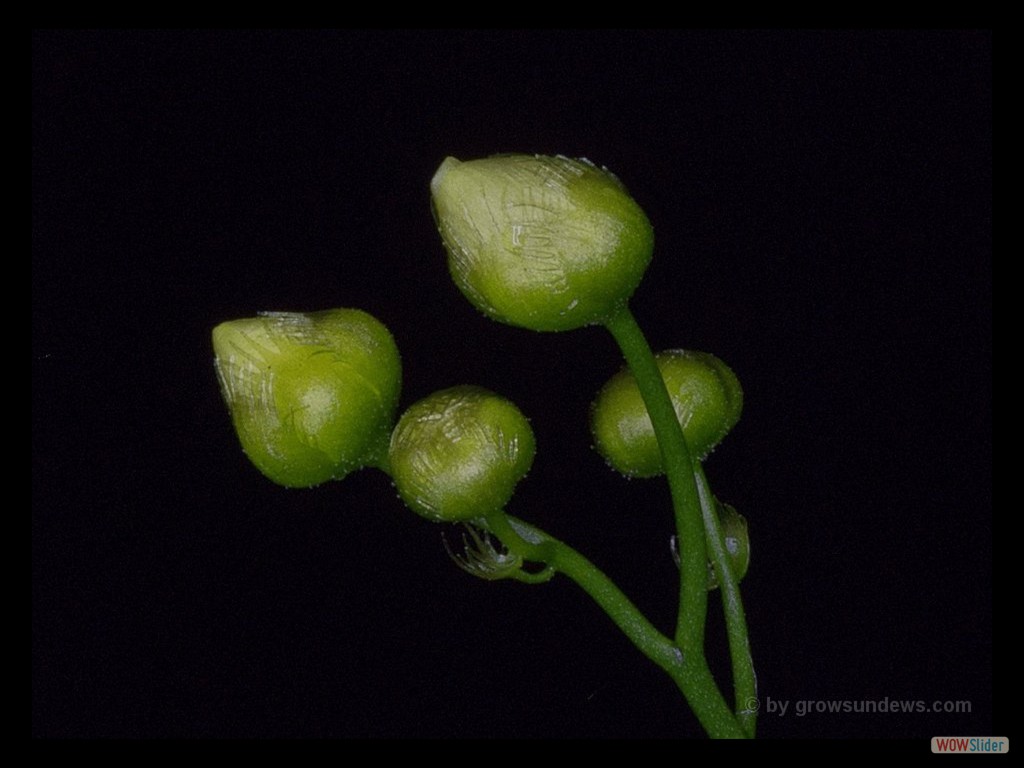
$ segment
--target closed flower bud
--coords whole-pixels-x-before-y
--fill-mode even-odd
[[[728,504],[724,504],[716,500],[716,505],[730,569],[737,584],[741,581],[748,571],[750,560],[750,544],[747,520],[737,512],[735,508]],[[709,571],[708,590],[715,589],[719,586],[719,579],[713,564],[709,562]]]
[[[748,571],[750,562],[750,544],[747,520],[730,505],[724,504],[716,499],[715,504],[726,555],[732,575],[737,584],[742,580]],[[717,589],[720,585],[717,569],[713,561],[709,559],[708,564],[707,590]],[[677,536],[671,536],[670,543],[672,556],[677,566],[680,565]]]
[[[719,359],[708,353],[672,350],[657,355],[656,360],[692,455],[697,460],[703,460],[737,422],[742,411],[743,393],[735,374]],[[665,473],[654,430],[635,379],[627,369],[612,378],[600,391],[592,409],[591,426],[596,448],[612,467],[628,476],[651,477]]]
[[[478,387],[460,386],[435,393],[413,405],[402,415],[391,437],[389,456],[391,474],[401,497],[414,512],[434,521],[464,521],[501,511],[511,497],[517,483],[531,467],[535,451],[534,435],[528,421],[514,404],[487,390]]]
[[[477,308],[495,320],[537,331],[562,331],[602,322],[629,299],[641,280],[650,261],[653,247],[653,230],[645,214],[613,174],[586,161],[560,157],[509,155],[465,162],[449,157],[442,163],[430,184],[436,221],[449,256],[449,269],[458,287]]]
[[[401,366],[398,350],[387,328],[369,314],[352,308],[309,313],[266,313],[254,318],[226,322],[213,329],[215,363],[222,390],[243,449],[257,468],[273,481],[288,487],[306,487],[341,478],[353,470],[382,459],[397,406],[401,382]]]

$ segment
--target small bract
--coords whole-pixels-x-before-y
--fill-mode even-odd
[[[402,499],[415,512],[434,521],[466,521],[501,511],[512,496],[515,486],[531,467],[535,452],[534,435],[527,419],[513,403],[485,389],[468,386],[460,386],[435,393],[413,405],[402,415],[392,435],[389,454],[391,475]]]
[[[742,412],[743,394],[739,382],[732,370],[716,357],[708,353],[669,349],[655,358],[693,458],[702,461],[737,422]],[[635,379],[627,369],[611,378],[599,393],[592,408],[591,427],[596,449],[612,467],[628,476],[651,477],[664,473],[662,458],[652,424]]]
[[[449,255],[449,269],[457,286],[476,307],[494,320],[538,331],[563,331],[601,322],[627,301],[641,281],[652,256],[653,230],[645,214],[613,174],[586,161],[557,156],[507,155],[463,162],[449,156],[430,182],[436,222]]]
[[[398,350],[388,329],[368,313],[354,309],[339,309],[310,313],[265,313],[256,317],[222,323],[213,330],[215,363],[223,394],[243,449],[257,468],[273,481],[288,487],[306,487],[341,478],[356,469],[381,459],[393,423],[401,385],[401,365]]]

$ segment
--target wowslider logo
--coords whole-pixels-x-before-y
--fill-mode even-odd
[[[1009,749],[1009,743],[1007,737],[931,737],[931,752],[938,753],[1006,753]]]

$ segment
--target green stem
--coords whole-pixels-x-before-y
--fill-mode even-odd
[[[683,692],[706,732],[714,738],[741,738],[745,735],[711,681],[713,691],[694,689],[694,664],[671,640],[657,630],[629,599],[600,569],[571,547],[537,528],[503,513],[498,513],[485,518],[486,528],[514,554],[526,560],[544,563],[569,577],[591,597],[640,651],[665,671]]]
[[[725,546],[724,536],[715,510],[716,504],[702,467],[698,462],[695,475],[707,537],[707,544],[716,573],[721,593],[731,657],[737,719],[748,737],[753,739],[756,729],[757,703],[756,677],[751,656],[744,610],[737,582]]]
[[[373,441],[367,451],[367,456],[364,460],[364,466],[377,468],[390,477],[391,473],[389,454],[390,438],[394,426],[393,422],[388,430],[380,432]]]
[[[635,379],[649,414],[660,449],[672,498],[680,556],[680,590],[675,639],[687,662],[689,672],[684,681],[683,692],[694,711],[701,707],[708,711],[719,712],[728,707],[709,669],[704,652],[704,636],[707,607],[707,552],[700,500],[694,476],[694,463],[656,361],[644,335],[627,304],[603,321],[616,341]]]
[[[615,338],[636,381],[652,422],[662,455],[673,503],[680,554],[680,586],[676,639],[683,651],[691,654],[696,651],[703,655],[705,621],[707,609],[707,560],[704,529],[699,498],[693,475],[693,463],[677,417],[651,349],[628,307],[624,307],[605,322],[606,326]]]
[[[526,560],[544,563],[571,578],[600,606],[638,649],[663,669],[677,666],[680,654],[674,644],[658,631],[629,599],[600,569],[571,547],[536,527],[501,512],[486,518],[487,529],[493,534],[514,554]]]

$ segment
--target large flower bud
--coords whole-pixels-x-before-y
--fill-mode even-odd
[[[743,395],[738,379],[728,366],[712,354],[671,349],[656,356],[656,361],[693,458],[702,461],[737,422],[742,411]],[[598,394],[592,409],[591,426],[596,448],[612,467],[628,476],[651,477],[665,473],[662,458],[653,427],[635,379],[628,370],[623,370],[608,381]]]
[[[534,436],[528,421],[514,404],[487,390],[478,387],[460,386],[435,393],[413,405],[402,415],[391,437],[389,456],[391,475],[402,498],[413,511],[433,521],[466,521],[501,511],[511,497],[517,483],[531,467],[535,452]]]
[[[310,313],[266,313],[254,318],[226,322],[213,329],[216,368],[225,400],[245,453],[265,476],[286,487],[308,487],[342,477],[356,469],[382,459],[397,406],[401,382],[401,366],[398,350],[387,328],[369,314],[355,309],[339,309]]]
[[[650,261],[653,247],[653,230],[645,214],[613,174],[586,161],[560,157],[509,155],[465,162],[449,157],[442,163],[430,184],[436,221],[449,256],[449,269],[458,287],[478,309],[498,321],[538,331],[563,331],[601,322],[627,301],[641,280]]]

